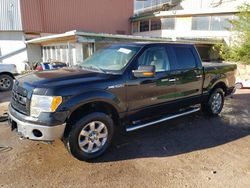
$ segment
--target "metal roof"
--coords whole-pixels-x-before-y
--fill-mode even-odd
[[[0,31],[21,31],[22,29],[21,17],[20,4],[20,0],[1,0],[0,3]]]
[[[70,31],[65,33],[46,36],[33,39],[26,42],[28,44],[38,44],[42,45],[58,43],[67,42],[93,42],[104,41],[125,42],[157,42],[176,42],[189,43],[200,44],[198,43],[205,44],[210,44],[219,43],[223,42],[223,38],[178,38],[178,37],[174,39],[170,38],[163,38],[139,36],[127,35],[108,34],[106,33],[97,33],[85,32],[74,30],[75,31]]]

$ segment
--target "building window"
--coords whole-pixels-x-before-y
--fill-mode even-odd
[[[143,5],[143,1],[135,1],[135,10],[139,10],[142,9],[144,4]]]
[[[151,0],[145,0],[144,2],[144,6],[145,8],[153,6],[151,4]]]
[[[162,29],[169,30],[174,30],[175,28],[175,18],[163,18],[162,21]]]
[[[232,26],[230,22],[230,19],[231,21],[233,17],[231,16],[212,16],[211,19],[211,30],[216,31],[221,31],[230,30]]]
[[[147,21],[140,21],[140,32],[150,31],[149,30],[149,20],[145,20]]]
[[[133,22],[132,25],[133,23],[132,28],[133,28],[132,32],[134,33],[139,32],[139,22]]]
[[[230,30],[232,26],[230,22],[233,18],[233,15],[213,15],[211,16],[197,16],[192,18],[192,30],[202,30],[219,31],[224,31],[229,29]]]
[[[161,20],[159,19],[155,19],[151,20],[151,28],[152,32],[154,30],[161,30]]]
[[[210,17],[208,16],[196,16],[198,17],[193,17],[192,20],[192,30],[209,30]]]
[[[168,0],[134,0],[134,13],[139,13],[152,11],[157,10],[161,10],[162,6],[167,3],[171,3],[171,2],[175,4],[179,3],[180,2],[182,1],[180,0],[176,0],[172,1]]]

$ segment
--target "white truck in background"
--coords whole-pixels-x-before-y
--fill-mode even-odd
[[[12,64],[4,64],[0,63],[0,91],[7,91],[12,89],[13,83],[14,80],[16,75],[18,74],[17,72],[16,65]]]

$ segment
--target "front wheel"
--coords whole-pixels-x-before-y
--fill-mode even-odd
[[[218,88],[214,90],[210,96],[208,102],[204,104],[202,104],[202,111],[209,115],[213,116],[217,116],[222,110],[224,105],[224,93],[222,89],[220,88]]]
[[[114,129],[113,120],[107,114],[96,112],[85,116],[73,125],[71,130],[66,140],[66,145],[71,154],[78,159],[85,161],[96,158],[102,155],[107,149],[111,142],[113,135]]]

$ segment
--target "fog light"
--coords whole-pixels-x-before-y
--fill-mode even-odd
[[[42,132],[36,129],[35,129],[32,131],[34,136],[37,137],[42,137],[43,136]]]

